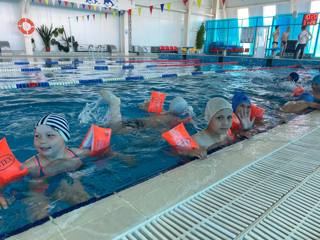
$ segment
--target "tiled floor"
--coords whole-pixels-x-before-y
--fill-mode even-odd
[[[158,176],[145,182],[118,193],[112,196],[64,215],[58,218],[20,234],[10,238],[12,240],[16,239],[69,240],[86,240],[111,239],[121,233],[182,200],[220,180],[250,163],[301,137],[319,126],[320,126],[320,112],[314,112],[308,115],[298,117],[287,124],[279,126],[265,133],[260,134],[250,139],[228,147],[211,155],[208,159],[195,161]]]

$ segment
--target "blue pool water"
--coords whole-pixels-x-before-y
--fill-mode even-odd
[[[11,149],[19,160],[23,162],[36,153],[33,144],[33,132],[35,123],[44,115],[52,112],[64,114],[70,123],[71,139],[69,146],[75,147],[79,146],[91,123],[98,123],[102,125],[100,117],[85,124],[80,123],[79,115],[84,109],[87,103],[95,103],[99,97],[99,90],[104,89],[112,90],[122,101],[121,107],[123,118],[131,119],[149,116],[137,108],[138,104],[149,98],[151,90],[161,91],[168,94],[165,106],[167,110],[169,101],[176,96],[182,96],[193,106],[199,129],[206,126],[203,115],[206,102],[213,96],[222,95],[231,100],[234,91],[241,89],[248,93],[254,103],[266,109],[265,121],[267,125],[260,130],[277,125],[290,115],[281,114],[277,109],[288,99],[284,96],[290,92],[277,84],[279,79],[289,74],[293,70],[284,68],[272,70],[247,72],[244,66],[228,66],[210,66],[210,70],[227,69],[245,69],[241,71],[177,78],[159,78],[146,80],[128,81],[116,81],[98,85],[65,86],[49,88],[41,88],[1,90],[0,95],[1,108],[0,117],[0,138],[6,137]],[[85,165],[77,172],[70,174],[65,178],[80,181],[92,200],[98,199],[138,183],[167,170],[176,167],[189,161],[173,155],[165,142],[161,138],[161,132],[154,129],[146,129],[129,133],[112,135],[112,150],[127,155],[125,159],[118,157],[110,159],[105,157],[95,161],[91,159],[85,159]],[[0,238],[17,230],[32,226],[38,219],[29,213],[38,211],[35,199],[26,201],[30,193],[28,189],[28,178],[8,186],[5,190],[5,195],[12,203],[9,209],[0,211]],[[150,73],[150,69],[145,68],[145,64],[133,64],[137,67],[132,70],[117,69],[106,72],[93,70],[89,68],[66,71],[60,70],[47,72],[27,73],[4,73],[0,71],[0,82],[20,82],[29,79],[41,81],[63,81],[67,79],[95,79],[101,77],[131,75]],[[47,194],[51,207],[49,214],[56,216],[73,207],[65,202],[57,200],[52,192]],[[200,70],[208,70],[208,67],[195,67],[178,68],[158,68],[151,71],[162,73],[169,73]],[[51,179],[50,184],[54,185],[61,176]],[[189,126],[189,130],[194,133],[195,129]],[[307,74],[316,75],[312,70]],[[306,80],[304,84],[308,89],[308,84]]]

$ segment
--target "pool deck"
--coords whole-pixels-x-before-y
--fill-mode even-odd
[[[208,159],[204,160],[196,160],[177,168],[162,174],[149,180],[94,203],[71,212],[8,239],[11,240],[21,239],[62,240],[73,240],[71,239],[84,240],[111,239],[155,215],[213,184],[256,160],[261,158],[298,138],[300,138],[320,126],[320,112],[316,111],[306,115],[298,116],[287,124],[281,125],[264,133],[259,134],[248,140],[243,141],[223,149],[210,155]]]

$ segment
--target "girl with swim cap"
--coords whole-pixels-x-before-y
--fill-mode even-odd
[[[49,189],[48,178],[59,174],[78,169],[82,164],[80,157],[88,156],[91,152],[87,149],[69,148],[65,146],[70,138],[69,124],[63,116],[55,114],[50,114],[41,118],[36,124],[34,132],[34,145],[38,153],[24,162],[21,167],[28,169],[28,175],[34,179],[30,181],[30,188],[33,192],[28,195],[27,202],[36,202],[36,209],[32,209],[30,212],[34,218],[38,219],[47,215],[47,210],[49,207],[49,199],[44,193]],[[71,204],[79,203],[88,200],[89,196],[85,191],[79,180],[72,180],[72,184],[67,183],[65,179],[60,180],[60,186],[56,189],[59,194],[59,199],[61,198]],[[4,208],[9,207],[5,199],[0,193],[0,206]]]
[[[232,142],[232,138],[228,135],[228,131],[230,130],[232,122],[232,108],[230,104],[224,98],[220,97],[214,97],[207,102],[205,110],[205,119],[207,122],[207,128],[193,135],[192,134],[192,138],[199,146],[199,148],[190,150],[182,149],[176,149],[179,154],[182,155],[196,157],[200,159],[206,158],[207,154],[207,151],[230,142]]]

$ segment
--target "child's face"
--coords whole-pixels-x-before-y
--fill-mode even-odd
[[[226,134],[229,129],[231,128],[232,120],[232,110],[230,109],[223,109],[219,111],[211,118],[211,119],[208,126],[209,131],[212,132],[219,134]]]
[[[316,83],[313,83],[312,86],[312,91],[316,94],[320,94],[320,84]]]
[[[40,125],[35,129],[34,138],[34,144],[39,154],[44,157],[50,159],[50,158],[55,159],[60,156],[61,153],[63,153],[65,148],[65,144],[64,140],[60,134],[55,130],[52,127],[44,125]]]

